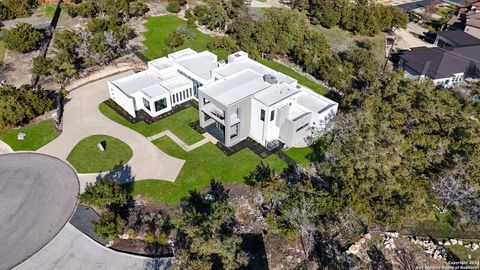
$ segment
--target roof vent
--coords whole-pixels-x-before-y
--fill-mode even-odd
[[[274,75],[270,74],[267,74],[263,76],[264,81],[271,84],[276,84],[278,81],[276,77]]]

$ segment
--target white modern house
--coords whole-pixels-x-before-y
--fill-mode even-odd
[[[289,147],[296,145],[308,136],[324,131],[335,117],[338,107],[337,103],[324,97],[305,87],[298,84],[296,80],[284,74],[273,70],[249,58],[247,53],[241,51],[228,56],[228,62],[217,61],[217,56],[207,51],[198,53],[190,49],[185,49],[148,63],[147,70],[116,81],[108,82],[111,98],[135,118],[137,110],[143,110],[153,117],[168,111],[174,106],[191,99],[198,100],[200,125],[229,148],[248,137],[271,149],[282,143]]]

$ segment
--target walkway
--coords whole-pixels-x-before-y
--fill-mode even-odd
[[[80,270],[89,270],[93,269],[112,270],[126,269],[133,270],[160,270],[169,269],[172,264],[172,259],[154,259],[121,253],[105,247],[95,242],[72,225],[69,222],[58,235],[50,243],[29,259],[12,270],[46,270],[57,269]]]
[[[0,140],[0,154],[3,154],[10,153],[14,152],[12,148],[6,143]]]
[[[205,137],[202,140],[191,145],[188,145],[175,135],[175,134],[168,130],[162,132],[147,138],[151,141],[158,139],[164,136],[166,136],[170,138],[171,139],[184,150],[187,152],[189,152],[209,142],[215,144],[219,141],[216,139],[208,133],[201,134]]]
[[[133,73],[129,71],[100,80],[80,87],[70,93],[65,108],[63,122],[63,132],[59,137],[45,146],[38,150],[38,152],[54,156],[59,158],[65,160],[72,149],[79,141],[86,137],[97,134],[103,134],[115,137],[121,140],[130,146],[133,151],[133,155],[131,159],[127,164],[131,167],[134,180],[151,179],[157,179],[170,181],[174,181],[179,173],[185,161],[170,156],[161,151],[145,137],[141,134],[131,129],[112,121],[101,113],[98,108],[100,103],[109,98],[107,86],[107,80],[115,80],[126,76]],[[95,181],[97,174],[89,174],[85,175],[80,175],[81,187],[87,182],[91,182]]]

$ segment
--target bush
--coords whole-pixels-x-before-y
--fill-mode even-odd
[[[155,241],[155,237],[153,233],[149,231],[148,231],[145,236],[144,238],[147,243],[151,244]]]
[[[30,24],[25,23],[21,23],[17,25],[17,26],[7,33],[4,40],[6,48],[19,52],[24,53],[33,51],[38,49],[40,42],[43,37],[42,33],[36,29]]]
[[[171,12],[172,13],[176,13],[180,12],[181,8],[180,3],[177,1],[170,1],[167,6],[167,11]]]
[[[147,12],[149,11],[148,5],[140,1],[134,1],[129,4],[129,15],[134,17],[137,16],[142,16]]]
[[[8,20],[17,18],[22,17],[26,17],[30,15],[32,10],[38,5],[38,1],[34,0],[4,0],[0,2],[0,20]]]
[[[101,238],[105,240],[110,240],[123,231],[125,224],[125,222],[120,216],[108,211],[101,215],[99,220],[94,223],[94,232]]]
[[[50,63],[49,59],[43,56],[40,56],[33,58],[32,67],[32,72],[33,74],[46,76],[50,75],[50,71],[49,69]]]
[[[129,200],[129,196],[126,190],[121,187],[118,182],[105,178],[103,178],[94,184],[88,183],[85,189],[85,191],[78,196],[80,202],[87,205],[91,205],[99,207],[104,207],[117,206],[121,207],[127,205]]]
[[[53,101],[52,99],[48,98],[47,93],[43,91],[33,91],[24,87],[19,88],[9,85],[0,86],[0,130],[25,123],[37,116],[42,114],[52,109]]]
[[[182,34],[181,33],[177,31],[173,31],[166,37],[164,41],[166,46],[169,48],[173,48],[172,49],[180,46],[183,45],[184,42],[184,38]]]
[[[133,229],[129,229],[127,232],[128,235],[130,239],[134,239],[138,237],[138,233],[137,231]]]

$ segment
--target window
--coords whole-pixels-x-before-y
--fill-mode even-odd
[[[150,107],[150,102],[144,98],[143,99],[143,103],[145,108],[149,110],[151,110]]]
[[[178,93],[175,94],[177,102],[181,101],[179,99]]]
[[[187,88],[186,93],[186,97],[189,98],[190,96],[189,97],[189,92]]]
[[[265,110],[261,109],[260,120],[263,121],[265,120]]]
[[[297,129],[296,128],[296,132],[298,132],[308,126],[308,123],[305,124]]]
[[[185,92],[187,91],[183,90],[182,94],[183,92],[183,99],[187,98],[186,97]]]
[[[166,98],[165,98],[155,101],[154,106],[155,104],[155,111],[157,112],[163,109],[167,108],[167,103]]]
[[[271,111],[270,117],[270,121],[273,121],[274,119],[274,111]]]
[[[190,95],[191,97],[193,95],[192,90],[192,88],[189,89]]]
[[[176,95],[172,95],[172,103],[176,103],[175,96]]]

